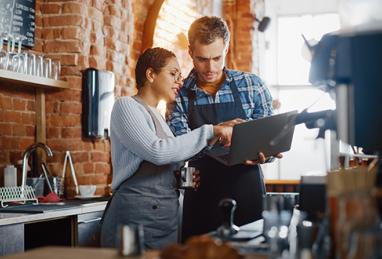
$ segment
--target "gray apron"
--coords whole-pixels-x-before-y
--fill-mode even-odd
[[[103,247],[117,247],[119,242],[119,227],[122,225],[136,225],[141,224],[144,228],[144,242],[145,248],[152,249],[159,249],[169,244],[177,242],[178,216],[179,206],[178,197],[178,193],[175,188],[176,182],[174,174],[177,164],[173,164],[158,166],[146,161],[143,161],[136,172],[119,186],[114,192],[105,210],[102,224],[101,235],[101,243]],[[158,120],[146,104],[136,97],[134,99],[142,104],[149,113],[153,120],[155,127],[157,136],[162,139],[170,137],[166,134]]]

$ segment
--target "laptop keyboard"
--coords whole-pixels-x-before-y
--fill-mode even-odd
[[[228,161],[229,157],[229,153],[221,155],[219,155],[217,156],[223,160]]]
[[[215,155],[213,156],[218,156],[220,157],[224,155],[227,155],[228,157],[229,152],[229,148],[226,148],[222,146],[215,146],[214,148],[208,151],[209,153]]]

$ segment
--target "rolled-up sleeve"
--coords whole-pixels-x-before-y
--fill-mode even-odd
[[[256,119],[269,116],[273,114],[272,101],[272,97],[269,90],[262,81],[257,78],[257,79],[258,80],[254,79],[254,92],[253,99],[254,97],[253,103],[254,101],[253,119]]]
[[[175,136],[179,136],[184,134],[190,132],[191,130],[188,124],[188,120],[187,113],[183,108],[185,104],[182,104],[182,97],[178,96],[174,105],[171,111],[169,111],[169,115],[167,119],[167,122],[170,128]]]

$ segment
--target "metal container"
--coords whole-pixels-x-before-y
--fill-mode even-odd
[[[177,175],[177,187],[180,189],[191,189],[195,188],[193,178],[194,172],[195,174],[196,168],[194,167],[182,167]]]

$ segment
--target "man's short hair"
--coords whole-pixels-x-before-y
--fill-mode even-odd
[[[230,32],[228,27],[226,23],[222,18],[214,16],[203,16],[192,23],[189,29],[188,33],[188,37],[189,43],[192,49],[195,42],[198,41],[203,44],[210,44],[219,38],[222,38],[225,45],[228,46],[230,37]]]

